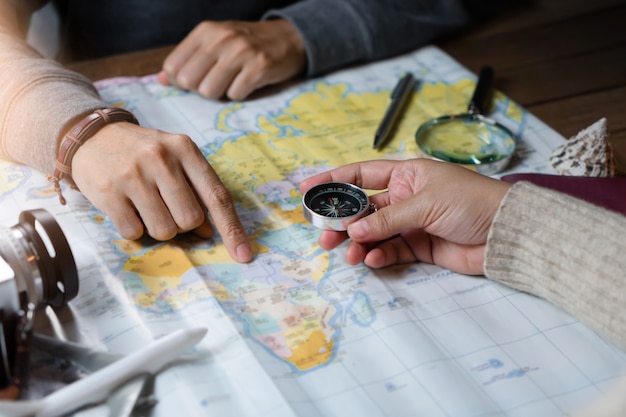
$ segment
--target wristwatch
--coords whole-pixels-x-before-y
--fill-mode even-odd
[[[352,184],[340,182],[329,182],[316,185],[307,191],[303,197],[303,210],[305,219],[316,227],[326,230],[343,231],[347,230],[348,225],[358,219],[376,211],[376,206],[370,203],[369,197],[364,190]]]

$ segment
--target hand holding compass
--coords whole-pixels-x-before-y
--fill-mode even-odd
[[[456,164],[423,158],[402,161],[378,160],[351,164],[310,177],[301,183],[305,215],[313,224],[324,229],[319,238],[320,247],[330,251],[349,239],[345,254],[347,262],[353,265],[361,263],[373,268],[418,261],[435,264],[465,274],[483,274],[484,250],[488,233],[495,214],[510,185],[469,170]],[[357,183],[367,189],[382,191],[368,198],[362,190],[350,183]],[[372,202],[376,204],[378,211],[370,216],[365,217]],[[338,213],[343,213],[345,217],[333,217]],[[333,231],[342,228],[344,233]]]

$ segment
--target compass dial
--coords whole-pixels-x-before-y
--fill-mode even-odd
[[[347,229],[348,224],[356,220],[369,212],[369,199],[366,193],[361,189],[351,184],[338,182],[330,182],[317,185],[306,192],[303,198],[303,207],[305,218],[315,226],[321,228],[326,229],[343,231]]]

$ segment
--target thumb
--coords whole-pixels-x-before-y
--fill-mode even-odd
[[[424,220],[423,212],[415,200],[415,195],[411,198],[400,201],[389,205],[349,225],[347,231],[349,237],[353,240],[359,242],[375,242],[385,240],[400,233],[409,229],[418,229],[424,227]]]

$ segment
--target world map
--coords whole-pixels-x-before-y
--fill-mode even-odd
[[[201,359],[169,369],[158,378],[156,416],[183,415],[370,416],[410,416],[561,415],[599,396],[601,384],[617,378],[626,363],[625,354],[597,337],[575,319],[543,301],[481,278],[463,276],[428,264],[402,265],[381,270],[349,265],[344,259],[345,247],[327,253],[316,243],[320,232],[304,220],[298,183],[313,174],[352,162],[373,159],[403,159],[421,156],[413,136],[420,124],[433,117],[465,112],[477,78],[437,48],[428,47],[401,57],[267,89],[242,102],[218,102],[156,83],[155,77],[105,79],[95,84],[106,102],[132,110],[142,125],[191,136],[231,192],[239,215],[255,246],[256,259],[249,264],[233,263],[219,237],[207,240],[187,234],[167,242],[122,240],[108,218],[69,186],[64,190],[69,206],[59,206],[51,186],[40,173],[8,162],[0,162],[1,222],[13,225],[20,210],[42,206],[53,212],[69,238],[80,270],[81,289],[64,324],[84,343],[119,353],[129,353],[148,341],[182,326],[199,325],[209,327],[209,335],[198,348]],[[551,172],[546,155],[564,139],[498,90],[489,113],[518,136],[516,152],[507,172]],[[395,81],[410,71],[420,82],[390,142],[380,151],[372,149],[373,135],[386,109]],[[585,355],[567,348],[574,342],[589,347]]]
[[[247,105],[239,103],[224,106],[215,116],[215,126],[208,142],[199,145],[238,203],[238,210],[248,228],[260,259],[273,266],[271,274],[265,279],[247,279],[246,267],[234,264],[222,245],[193,244],[181,247],[179,242],[148,249],[128,242],[115,241],[129,257],[122,270],[129,273],[127,285],[137,305],[149,311],[160,312],[183,307],[196,298],[215,297],[243,323],[246,334],[301,371],[324,364],[331,358],[338,333],[331,323],[341,309],[333,304],[347,301],[327,297],[318,290],[331,265],[329,253],[318,249],[316,242],[318,232],[307,224],[302,215],[301,198],[296,187],[300,180],[315,172],[353,162],[382,157],[379,152],[372,150],[372,136],[389,102],[390,90],[358,91],[348,82],[314,82],[285,102],[278,111],[263,112],[250,121]],[[403,139],[385,149],[386,155],[418,155],[418,149],[411,137],[415,129],[415,123],[445,114],[464,110],[476,84],[473,80],[466,78],[450,84],[438,81],[423,83],[396,135]],[[522,125],[523,111],[501,94],[496,97],[503,103],[502,113],[515,124]],[[349,310],[371,311],[366,322],[373,320],[373,310],[363,293],[348,294]],[[180,100],[197,100],[197,96],[161,88],[153,84],[153,96],[158,100],[181,94]],[[137,113],[140,109],[112,96],[116,105],[127,107]],[[202,270],[199,279],[187,278],[185,272]]]

